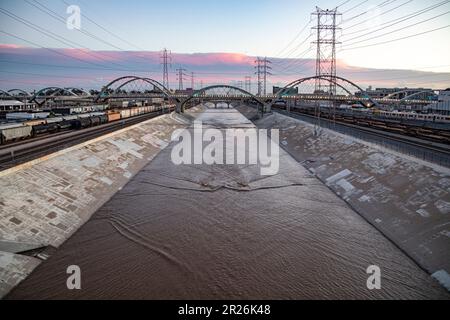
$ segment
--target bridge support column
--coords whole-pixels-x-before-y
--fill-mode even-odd
[[[178,113],[182,113],[183,112],[181,103],[177,103],[176,106],[176,112]]]

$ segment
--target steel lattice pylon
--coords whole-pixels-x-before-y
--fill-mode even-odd
[[[163,66],[163,86],[168,89],[170,88],[169,75],[169,69],[171,65],[171,52],[166,49],[163,49],[161,56],[161,63]]]
[[[327,92],[331,95],[336,95],[336,44],[339,44],[336,40],[336,32],[341,29],[336,26],[337,22],[337,17],[341,16],[341,14],[337,12],[337,8],[330,10],[323,10],[316,6],[316,12],[312,13],[313,16],[317,16],[317,26],[313,27],[317,34],[317,39],[312,43],[317,46],[316,67],[316,88],[315,86],[316,93],[323,93]],[[322,78],[330,79],[330,81],[323,81]]]

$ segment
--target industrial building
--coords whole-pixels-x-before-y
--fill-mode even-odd
[[[26,103],[16,100],[0,100],[0,111],[23,111],[32,110],[36,108],[36,104],[34,103],[26,102]]]
[[[446,88],[448,89],[439,92],[438,101],[439,102],[431,104],[428,106],[424,108],[430,112],[437,113],[445,115],[450,115],[450,88]]]
[[[294,87],[296,88],[292,88],[286,89],[286,90],[285,94],[290,95],[297,95],[298,93],[298,87]],[[286,88],[275,86],[273,86],[273,94],[275,95],[277,94],[282,90]]]

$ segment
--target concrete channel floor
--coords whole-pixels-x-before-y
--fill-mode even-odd
[[[280,150],[280,172],[273,176],[261,176],[259,165],[174,165],[171,158],[172,143],[141,171],[46,261],[39,265],[31,275],[8,295],[7,299],[433,299],[449,299],[449,293],[394,245],[284,151]],[[223,129],[227,127],[248,128],[253,126],[243,115],[235,110],[206,110],[198,115],[205,126]],[[369,290],[366,285],[368,275],[365,271],[371,264],[381,267],[382,290]],[[82,290],[68,290],[66,268],[71,265],[78,265],[81,269]]]

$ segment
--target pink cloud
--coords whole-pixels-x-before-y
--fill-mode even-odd
[[[254,58],[242,54],[234,53],[198,53],[194,54],[176,54],[177,63],[184,64],[188,64],[198,66],[207,66],[220,64],[225,65],[239,65],[243,66],[252,65],[254,61]]]
[[[0,49],[15,49],[26,48],[24,47],[19,45],[13,44],[0,44]]]
[[[29,77],[43,85],[58,83],[84,87],[99,86],[104,83],[92,80],[101,77],[108,79],[132,74],[151,77],[157,80],[161,80],[162,74],[160,51],[93,51],[79,48],[67,49],[50,49],[63,53],[66,57],[44,49],[27,47],[11,44],[0,44],[0,56],[5,61],[1,66],[4,71],[34,73],[42,76],[38,78],[32,75],[28,76],[5,72],[2,78],[22,82]],[[197,87],[202,80],[204,85],[220,83],[227,84],[239,81],[243,81],[245,76],[252,76],[255,85],[254,66],[255,57],[237,53],[202,53],[184,54],[172,53],[172,68],[169,75],[172,87],[176,85],[175,69],[181,65],[190,72],[194,72]],[[449,74],[437,73],[435,78],[431,73],[409,70],[385,70],[364,68],[349,66],[342,61],[338,60],[338,75],[349,79],[363,87],[370,84],[378,86],[396,86],[400,83],[421,85],[428,86],[427,81],[433,82],[437,87],[448,87]],[[315,74],[315,60],[282,59],[274,58],[272,67],[274,75],[269,77],[269,84],[283,85],[300,78],[311,76]],[[191,86],[188,79],[184,86]],[[54,64],[57,68],[45,67]],[[4,86],[5,81],[0,87]]]

